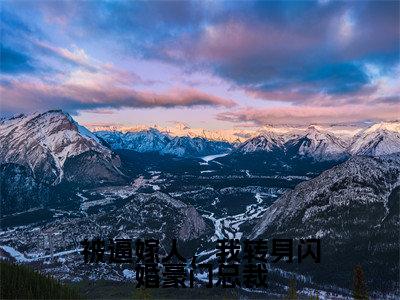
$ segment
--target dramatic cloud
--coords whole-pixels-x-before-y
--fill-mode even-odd
[[[34,83],[18,81],[2,82],[0,86],[0,91],[2,95],[2,112],[21,111],[44,110],[54,108],[62,108],[71,112],[76,112],[76,110],[106,108],[119,108],[126,107],[141,108],[164,107],[164,108],[175,107],[214,106],[219,106],[230,107],[234,105],[233,101],[215,96],[190,88],[180,88],[172,89],[163,93],[156,93],[148,91],[141,91],[120,87],[106,85],[110,83],[98,82],[92,84],[89,82],[75,82],[72,80],[60,85],[52,85],[39,82]]]
[[[364,68],[364,64],[370,62],[378,63],[390,72],[391,66],[399,62],[399,2],[387,2],[378,6],[371,2],[353,3],[349,4],[336,3],[318,7],[313,6],[301,9],[296,16],[291,14],[290,7],[269,8],[276,13],[277,18],[253,19],[234,18],[202,27],[194,34],[183,34],[180,39],[166,43],[161,53],[166,59],[183,62],[189,65],[211,69],[217,74],[232,81],[238,88],[242,88],[266,100],[299,102],[303,103],[305,98],[314,98],[322,94],[347,96],[368,89],[372,91],[370,79]],[[287,12],[287,19],[280,15]]]
[[[212,1],[172,1],[162,2],[118,1],[40,1],[3,1],[1,13],[1,86],[3,111],[33,110],[57,107],[70,110],[99,110],[126,107],[192,107],[229,108],[234,105],[236,110],[219,113],[218,119],[237,122],[245,118],[241,112],[248,111],[242,107],[256,107],[261,114],[249,112],[251,120],[262,124],[265,112],[270,119],[281,120],[285,110],[303,120],[329,119],[334,115],[344,119],[361,119],[375,111],[378,118],[392,118],[395,105],[399,103],[400,5],[398,1]],[[206,112],[205,123],[210,123],[213,114]],[[300,117],[308,109],[310,116]],[[273,111],[264,107],[275,106]],[[202,113],[199,108],[193,115]]]

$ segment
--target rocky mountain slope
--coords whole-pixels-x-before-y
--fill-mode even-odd
[[[399,217],[400,193],[400,154],[395,154],[378,158],[366,157],[353,157],[344,163],[324,172],[319,176],[309,181],[301,183],[292,191],[285,194],[269,207],[257,225],[252,229],[251,238],[297,238],[316,237],[322,239],[322,263],[318,265],[301,266],[301,270],[311,274],[316,282],[330,272],[336,273],[331,282],[343,288],[351,288],[348,284],[352,275],[352,270],[356,264],[361,264],[365,271],[368,285],[371,291],[390,292],[396,291],[399,270],[398,259],[398,250],[400,245],[398,232],[400,228]]]
[[[101,144],[98,138],[85,128],[76,123],[68,114],[58,110],[24,116],[1,121],[0,126],[0,173],[2,214],[6,214],[37,207],[50,200],[50,190],[61,184],[71,184],[76,187],[83,186],[97,185],[101,183],[121,183],[125,182],[125,177],[120,170],[121,162],[118,156],[111,150]]]
[[[101,180],[113,182],[121,181],[122,175],[119,169],[120,165],[120,160],[111,150],[101,145],[97,137],[85,128],[79,125],[67,114],[61,111],[50,111],[43,113],[37,113],[26,116],[21,116],[0,122],[0,164],[11,163],[27,167],[34,173],[35,177],[48,184],[55,185],[64,180],[71,182],[82,183],[82,180],[88,182],[96,180]],[[80,164],[85,160],[85,165]]]
[[[362,131],[356,135],[351,144],[349,148],[349,153],[353,155],[363,155],[376,156],[388,154],[395,153],[400,151],[400,122],[393,122],[391,123],[382,123],[376,124]]]

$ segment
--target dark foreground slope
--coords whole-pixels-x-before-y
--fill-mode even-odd
[[[45,276],[35,271],[31,268],[27,266],[24,266],[2,261],[0,261],[1,281],[1,289],[0,287],[1,295],[0,299],[79,299],[82,298],[76,288],[60,283],[49,276]]]

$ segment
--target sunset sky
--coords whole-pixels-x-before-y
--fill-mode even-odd
[[[1,115],[5,117],[18,113],[60,108],[72,114],[80,122],[87,125],[105,124],[126,126],[139,124],[168,126],[176,122],[184,122],[190,126],[212,129],[259,126],[268,123],[285,123],[298,124],[339,122],[343,123],[400,119],[400,31],[399,1],[355,1],[343,2],[324,1],[291,2],[231,2],[211,1],[189,2],[87,1],[83,2],[63,1],[1,1],[1,77],[0,81]]]

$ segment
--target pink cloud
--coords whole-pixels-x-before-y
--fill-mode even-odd
[[[400,112],[400,108],[395,104],[382,104],[374,106],[362,105],[348,105],[337,107],[325,107],[311,106],[289,107],[261,108],[244,108],[237,110],[218,114],[216,119],[240,124],[245,126],[250,125],[261,126],[267,124],[308,124],[315,123],[356,122],[366,120],[395,120],[399,118]]]
[[[113,85],[113,82],[81,82],[67,81],[62,84],[49,84],[41,82],[26,82],[14,80],[0,86],[0,91],[2,95],[2,109],[5,111],[20,111],[49,109],[61,107],[67,110],[75,110],[109,108],[132,107],[144,108],[159,107],[182,107],[205,106],[216,106],[231,107],[235,105],[234,100],[227,99],[209,94],[193,88],[179,88],[171,89],[163,93],[158,93],[137,90],[123,86]]]
[[[378,84],[370,84],[364,86],[358,90],[344,94],[328,94],[323,91],[317,91],[315,87],[311,84],[304,83],[302,84],[290,84],[284,88],[267,91],[260,90],[256,88],[245,88],[245,92],[249,97],[270,101],[279,101],[291,103],[295,103],[297,105],[320,106],[337,106],[351,104],[356,104],[376,102],[380,93],[381,95],[381,90]]]

